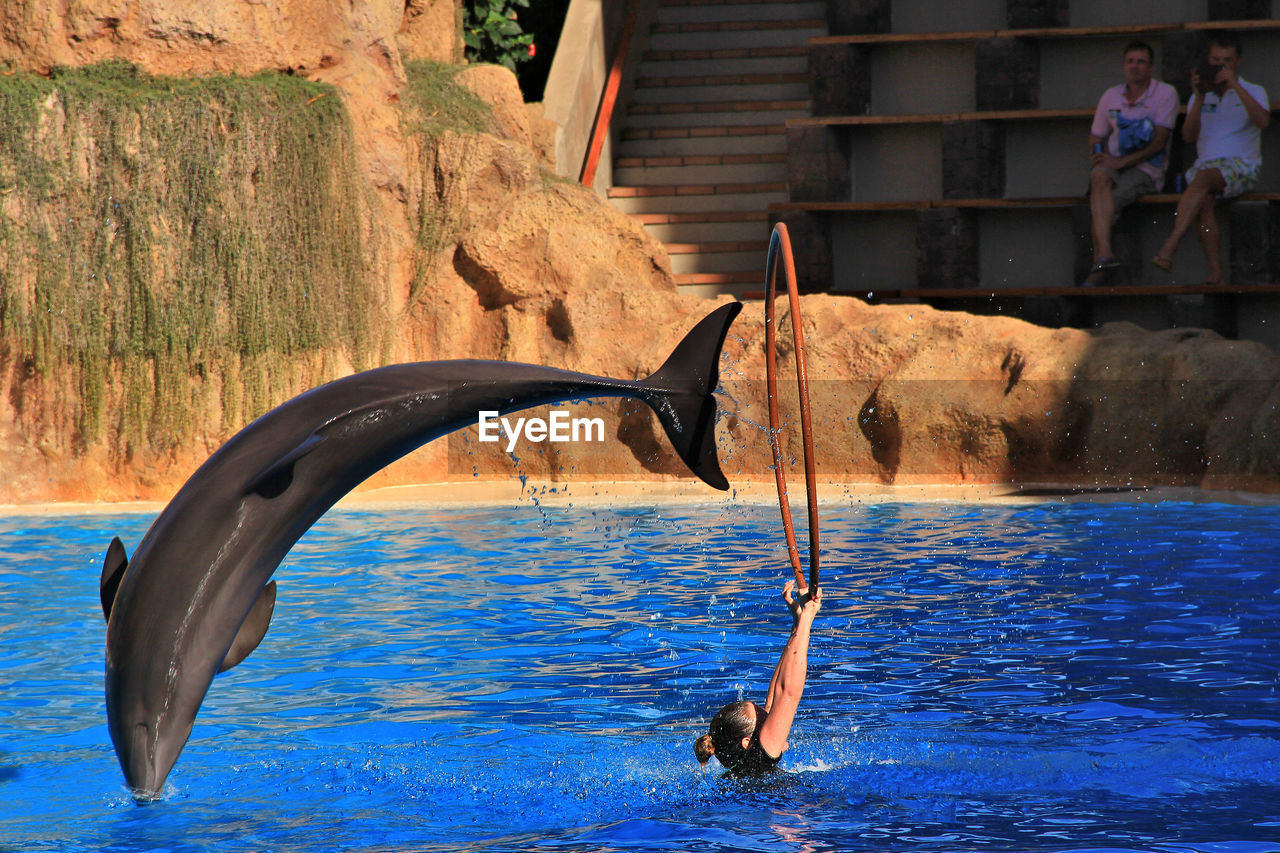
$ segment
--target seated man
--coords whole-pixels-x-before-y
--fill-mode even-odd
[[[1176,90],[1170,85],[1152,78],[1154,59],[1152,47],[1136,40],[1125,47],[1122,66],[1126,82],[1106,90],[1099,100],[1090,133],[1091,163],[1090,190],[1093,248],[1093,266],[1084,283],[1089,286],[1103,283],[1107,272],[1120,266],[1111,248],[1111,229],[1118,213],[1142,194],[1160,191],[1163,184],[1167,160],[1166,145],[1177,118],[1180,103]]]
[[[1205,74],[1198,69],[1192,72],[1193,94],[1189,104],[1181,136],[1186,143],[1197,143],[1197,159],[1187,174],[1187,187],[1179,202],[1172,232],[1151,262],[1161,270],[1171,272],[1174,253],[1180,241],[1195,221],[1199,221],[1197,236],[1206,257],[1208,272],[1207,286],[1223,284],[1219,240],[1219,229],[1214,208],[1215,197],[1231,198],[1253,189],[1258,181],[1261,165],[1261,132],[1269,125],[1271,117],[1267,93],[1263,87],[1242,80],[1237,73],[1241,58],[1240,42],[1233,33],[1221,32],[1211,37]],[[1204,79],[1211,69],[1214,79]]]

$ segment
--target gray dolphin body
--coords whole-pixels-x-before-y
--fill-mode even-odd
[[[480,361],[449,361],[394,365],[350,376],[302,394],[259,418],[223,445],[188,480],[152,525],[130,560],[118,538],[109,546],[101,577],[101,598],[107,619],[105,689],[109,730],[127,783],[138,799],[156,799],[191,732],[196,714],[216,674],[237,664],[260,643],[276,602],[273,572],[298,539],[340,498],[372,474],[430,440],[477,422],[478,411],[512,412],[542,404],[592,397],[636,397],[652,406],[674,446],[693,472],[716,489],[728,488],[716,458],[714,431],[719,351],[740,304],[731,302],[706,316],[675,349],[664,366],[644,381],[622,381],[533,365]]]

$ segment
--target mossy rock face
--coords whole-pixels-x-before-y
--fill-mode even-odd
[[[333,88],[284,75],[176,79],[148,77],[129,65],[115,63],[55,72],[50,79],[21,73],[0,77],[0,378],[22,419],[24,389],[34,383],[75,402],[62,404],[75,420],[71,450],[111,439],[120,447],[162,451],[186,441],[190,433],[243,422],[270,407],[302,365],[326,361],[364,367],[380,358],[388,334],[384,298],[370,276],[364,236],[367,207],[344,103]]]
[[[408,303],[413,305],[434,285],[431,262],[458,239],[465,213],[464,205],[449,195],[456,192],[446,177],[467,153],[467,146],[449,146],[446,140],[490,132],[492,123],[489,108],[477,97],[455,81],[463,66],[420,60],[405,62],[406,82],[402,95],[402,124],[405,135],[419,137],[423,143],[417,146],[419,174],[423,176],[420,195],[414,200],[413,233],[420,261],[410,283]],[[449,160],[451,155],[454,162],[442,165],[441,159]]]
[[[463,133],[488,133],[494,128],[490,108],[473,93],[456,81],[465,66],[421,60],[412,60],[405,63],[406,85],[403,92],[403,104],[406,108],[405,123],[407,132],[435,136],[444,131]]]

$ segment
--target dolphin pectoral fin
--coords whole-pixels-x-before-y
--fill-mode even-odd
[[[302,458],[318,447],[323,440],[323,436],[313,432],[306,439],[282,456],[273,461],[256,476],[251,479],[245,490],[246,494],[255,493],[264,498],[271,499],[278,497],[291,485],[293,477],[293,466]]]
[[[128,558],[126,551],[120,539],[117,537],[112,540],[107,550],[100,580],[100,597],[105,619],[109,619],[112,606],[114,602],[118,588],[127,568]]]
[[[742,308],[742,303],[731,302],[715,310],[702,319],[677,346],[662,367],[641,383],[648,393],[642,397],[656,413],[671,443],[691,471],[713,488],[727,490],[729,485],[720,468],[715,443],[715,427],[717,408],[714,392],[719,380],[718,364],[722,347],[730,326]]]
[[[219,673],[227,671],[242,662],[260,643],[268,628],[273,614],[276,597],[276,582],[271,580],[262,590],[242,624],[220,668]]]

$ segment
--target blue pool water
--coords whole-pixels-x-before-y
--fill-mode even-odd
[[[126,794],[106,729],[102,696],[103,624],[96,591],[102,554],[112,534],[135,547],[151,518],[138,515],[0,518],[0,850],[721,851],[1138,851],[1240,853],[1280,850],[1280,586],[1280,508],[1170,504],[886,505],[829,511],[824,521],[824,609],[814,633],[810,679],[780,780],[748,789],[697,771],[690,747],[716,707],[741,695],[760,699],[790,623],[777,593],[787,574],[773,507],[465,508],[332,513],[307,535],[276,574],[281,592],[272,629],[254,656],[215,682],[161,804],[137,807]]]

